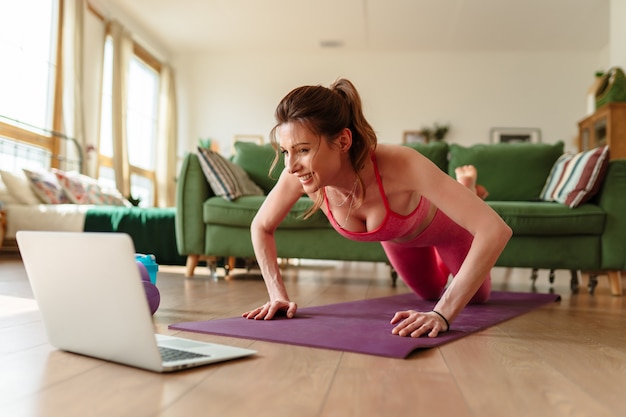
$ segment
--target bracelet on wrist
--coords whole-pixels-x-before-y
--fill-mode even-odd
[[[443,319],[447,327],[445,331],[447,332],[450,328],[450,324],[449,322],[444,315],[435,310],[432,310],[432,312],[436,314],[441,318]]]

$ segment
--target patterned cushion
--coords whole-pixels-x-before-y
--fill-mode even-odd
[[[70,199],[78,204],[108,205],[132,207],[132,204],[114,187],[108,186],[99,182],[93,178],[74,171],[69,172],[65,172],[58,170],[53,170],[59,182]]]
[[[132,204],[122,195],[120,191],[115,188],[108,188],[100,185],[98,189],[98,194],[93,197],[101,201],[101,203],[93,203],[98,204],[119,206],[132,207]]]
[[[53,171],[59,183],[68,197],[70,201],[76,204],[104,204],[104,201],[101,190],[96,180],[76,172],[66,172],[55,169]]]
[[[239,166],[233,163],[217,153],[207,148],[198,147],[198,155],[201,167],[209,184],[216,195],[231,201],[243,195],[263,195],[263,191],[251,180],[246,172]]]
[[[43,203],[50,204],[63,204],[70,203],[69,199],[53,173],[49,172],[37,172],[26,169],[22,169],[28,179],[31,187],[35,193]]]
[[[596,194],[605,176],[609,161],[609,150],[607,145],[575,154],[564,154],[554,164],[540,197],[545,201],[555,201],[566,205],[572,208],[576,207],[587,201]]]

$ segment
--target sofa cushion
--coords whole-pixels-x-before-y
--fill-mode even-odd
[[[564,205],[547,202],[522,202],[494,201],[488,203],[503,219],[512,229],[514,236],[525,235],[529,236],[570,235],[602,235],[605,229],[606,214],[603,209],[596,205],[590,204],[583,204],[574,211]]]
[[[40,204],[41,202],[30,186],[29,181],[23,173],[14,173],[7,171],[0,170],[0,176],[8,192],[14,200],[15,200],[20,204],[28,204],[33,205]],[[11,201],[4,201],[5,203],[9,203]]]
[[[235,142],[234,146],[235,150],[232,161],[246,171],[251,180],[255,182],[267,194],[273,188],[284,168],[283,158],[279,158],[278,163],[270,175],[269,170],[276,154],[275,150],[271,144],[260,145],[250,142]]]
[[[416,150],[436,164],[443,172],[448,172],[448,159],[449,147],[447,143],[442,141],[435,141],[427,144],[416,142],[408,143],[404,145]]]
[[[587,201],[597,193],[607,171],[609,160],[609,146],[605,145],[594,149],[574,154],[564,154],[555,162],[541,195],[541,199],[548,201],[553,201],[565,204],[572,209]]]
[[[229,202],[221,198],[212,197],[206,200],[203,207],[203,222],[208,225],[215,224],[249,228],[255,215],[259,209],[265,198],[264,196],[243,196],[236,200]],[[304,229],[319,228],[331,228],[330,224],[323,213],[319,210],[314,213],[311,217],[303,220],[303,216],[312,205],[312,201],[307,197],[302,197],[296,203],[287,216],[278,228]]]
[[[33,171],[26,169],[22,169],[28,179],[31,187],[39,199],[46,204],[66,204],[71,202],[54,174],[50,172],[38,171]]]
[[[96,199],[97,197],[96,189],[98,186],[95,179],[89,179],[78,173],[61,171],[54,168],[53,172],[56,177],[58,182],[71,202],[77,204],[84,204],[97,203]]]
[[[51,170],[56,177],[58,182],[72,203],[79,204],[83,204],[106,205],[131,207],[132,205],[117,189],[104,187],[95,179],[79,173],[75,171],[67,172],[56,169]]]
[[[11,195],[11,194],[2,180],[0,178],[0,207],[4,204],[22,204],[21,202]]]
[[[541,192],[554,163],[563,153],[564,144],[560,141],[554,144],[534,143],[517,143],[479,144],[467,147],[455,144],[450,144],[450,158],[448,172],[451,176],[456,177],[454,171],[457,167],[470,164],[476,166],[478,173],[478,183],[486,187],[489,193],[487,201],[538,201]]]
[[[245,195],[263,195],[263,191],[249,178],[246,172],[242,168],[231,162],[219,154],[207,148],[198,147],[198,155],[200,164],[203,172],[212,189],[216,195],[231,201]]]

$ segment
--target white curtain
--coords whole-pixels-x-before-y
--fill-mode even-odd
[[[104,49],[106,38],[106,23],[103,18],[91,11],[87,3],[87,12],[85,13],[83,39],[83,73],[82,96],[84,105],[83,110],[83,127],[85,136],[84,157],[84,173],[94,178],[98,176],[98,154],[101,118],[103,69]]]
[[[160,79],[160,93],[159,98],[157,164],[156,171],[158,207],[170,207],[175,205],[176,180],[177,130],[177,107],[175,86],[174,79],[174,70],[168,65],[163,65],[161,70]]]
[[[113,44],[112,75],[111,126],[113,145],[113,166],[116,186],[123,195],[127,196],[131,195],[130,167],[127,142],[126,118],[127,106],[127,89],[129,66],[133,51],[133,42],[131,33],[127,30],[117,21],[109,21],[109,32]],[[163,64],[161,68],[160,79],[158,109],[158,125],[156,179],[155,190],[157,199],[156,204],[160,207],[170,207],[175,205],[177,138],[177,108],[174,78],[174,71],[169,65]],[[90,107],[97,104],[98,113],[100,109],[100,94],[97,94],[98,103],[90,103]],[[105,38],[103,33],[101,43],[96,46],[103,51]],[[101,86],[102,78],[100,71],[97,81]],[[99,140],[88,143],[98,144]],[[97,166],[93,168],[94,177]],[[99,127],[94,130],[100,132]],[[76,0],[80,2],[85,0]]]
[[[113,159],[116,185],[120,192],[125,196],[131,195],[130,172],[126,130],[126,110],[127,84],[129,64],[132,52],[133,42],[130,33],[117,21],[110,22],[110,33],[113,43],[112,111]]]
[[[71,160],[76,160],[79,154],[83,154],[86,147],[86,143],[83,112],[84,104],[82,87],[83,83],[83,58],[84,20],[86,4],[84,0],[68,0],[63,3],[62,52],[62,126],[62,133],[68,137],[75,139],[78,149],[64,140],[60,140],[60,154]],[[84,164],[75,168],[83,172],[84,168]]]

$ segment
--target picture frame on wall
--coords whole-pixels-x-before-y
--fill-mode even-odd
[[[234,137],[233,142],[250,142],[255,143],[259,145],[261,145],[264,143],[264,139],[263,135],[249,134],[236,134]]]
[[[403,134],[403,138],[402,143],[404,144],[415,143],[424,143],[424,144],[428,143],[428,137],[424,135],[422,131],[404,131]]]
[[[517,143],[524,142],[537,143],[541,142],[541,130],[538,128],[507,128],[497,127],[490,130],[490,143]]]

